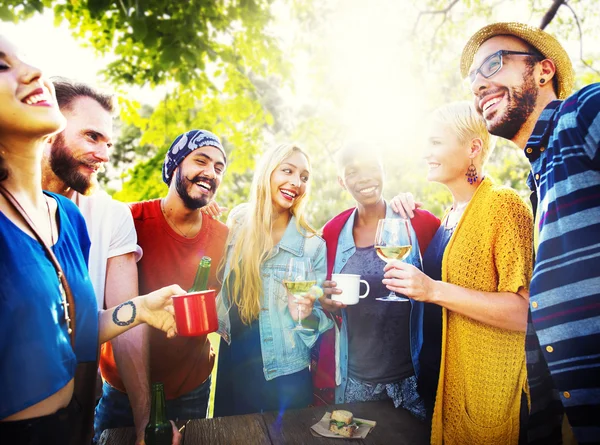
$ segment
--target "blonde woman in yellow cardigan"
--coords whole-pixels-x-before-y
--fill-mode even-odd
[[[425,157],[429,165],[428,180],[444,184],[453,195],[453,206],[446,212],[441,226],[424,256],[425,274],[412,265],[398,261],[387,264],[384,282],[388,288],[416,300],[436,304],[442,307],[442,338],[440,371],[432,421],[431,444],[490,444],[519,445],[521,414],[527,414],[525,350],[524,346],[528,307],[528,289],[532,268],[532,214],[523,200],[511,189],[497,186],[488,178],[483,176],[483,169],[495,142],[487,131],[484,122],[469,102],[457,102],[438,108],[432,116]]]

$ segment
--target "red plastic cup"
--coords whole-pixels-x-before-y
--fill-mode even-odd
[[[215,290],[211,289],[203,291],[185,294],[172,297],[178,334],[180,336],[201,336],[218,330],[218,320],[216,306]]]

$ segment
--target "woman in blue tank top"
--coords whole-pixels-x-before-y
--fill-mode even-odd
[[[79,414],[76,403],[72,401],[75,369],[78,364],[97,361],[98,345],[141,323],[147,323],[175,335],[173,316],[164,309],[170,305],[170,296],[185,292],[178,286],[171,286],[127,302],[114,308],[99,312],[87,270],[87,262],[90,244],[85,224],[76,206],[65,197],[41,191],[41,160],[44,141],[47,136],[64,129],[65,121],[58,108],[52,84],[43,78],[39,70],[21,60],[15,47],[0,35],[0,179],[0,284],[0,420],[0,443],[23,444],[68,444],[72,441],[70,428],[77,423],[73,416]],[[31,224],[37,229],[40,236],[51,247],[67,278],[74,297],[75,315],[75,344],[72,348],[66,319],[68,312],[57,272],[47,253],[34,234]],[[25,221],[24,213],[30,218],[31,225]],[[17,203],[11,203],[11,195]]]

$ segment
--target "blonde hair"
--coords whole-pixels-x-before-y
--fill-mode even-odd
[[[262,156],[255,172],[251,188],[250,199],[242,216],[239,212],[231,219],[234,219],[230,237],[235,233],[236,238],[233,245],[230,260],[230,272],[224,279],[231,304],[237,305],[240,318],[244,324],[249,324],[254,320],[258,319],[261,307],[260,299],[263,289],[260,268],[263,262],[268,259],[274,247],[271,234],[272,226],[273,208],[271,190],[271,175],[281,163],[295,152],[301,152],[308,161],[310,170],[310,159],[304,151],[295,145],[291,144],[283,144],[268,151]],[[309,188],[307,183],[306,193],[295,200],[289,212],[296,217],[296,225],[299,232],[311,236],[317,233],[307,222],[304,213]]]
[[[478,137],[482,142],[481,160],[483,166],[487,161],[495,146],[497,138],[488,132],[485,121],[477,112],[471,102],[464,101],[450,103],[437,108],[432,115],[432,119],[448,126],[456,133],[461,143],[467,143]]]

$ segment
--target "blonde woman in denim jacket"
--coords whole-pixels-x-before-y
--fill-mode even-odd
[[[310,350],[321,333],[332,327],[332,322],[324,314],[317,301],[307,296],[297,304],[282,284],[283,273],[290,258],[310,257],[317,276],[317,283],[322,283],[326,274],[325,243],[307,223],[303,212],[310,176],[310,163],[307,154],[296,146],[285,144],[265,153],[255,173],[251,189],[250,202],[234,209],[229,218],[230,233],[224,270],[223,288],[218,300],[219,332],[225,341],[220,345],[214,417],[276,410],[280,411],[308,406],[312,400],[312,383],[309,369]],[[315,328],[312,332],[292,331],[300,312],[303,325]],[[298,312],[298,304],[302,305],[302,310]]]

